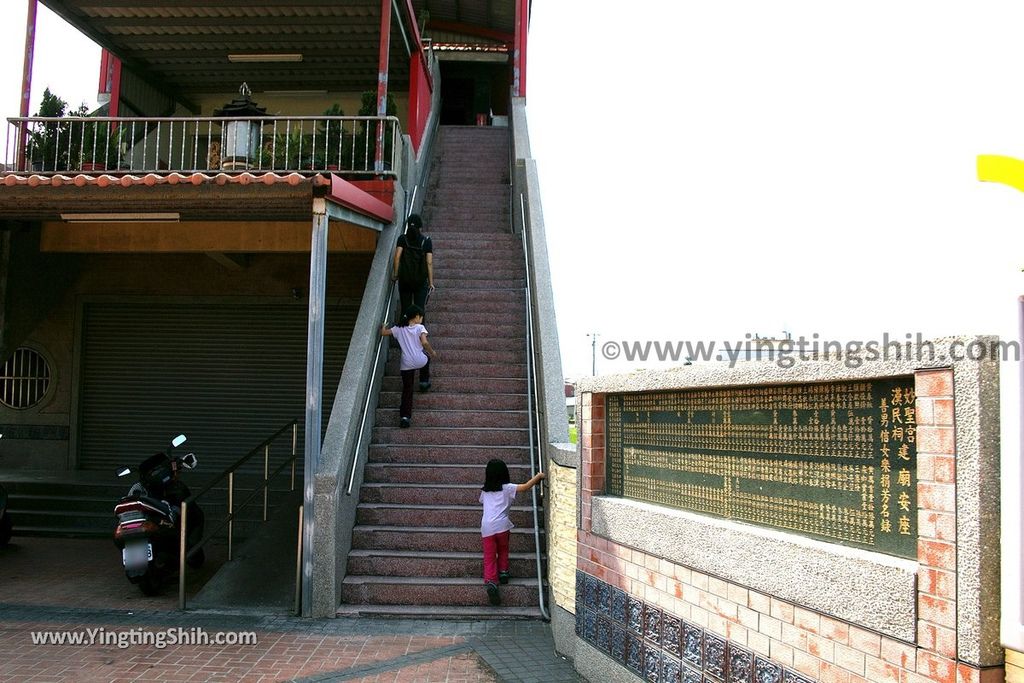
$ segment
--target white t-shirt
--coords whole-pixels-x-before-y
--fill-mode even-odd
[[[480,491],[479,500],[483,505],[483,512],[481,524],[481,536],[485,537],[511,530],[515,526],[509,519],[508,513],[517,491],[517,485],[513,483],[503,484],[502,490],[490,492]]]
[[[427,364],[428,359],[420,341],[420,334],[428,334],[422,323],[410,326],[396,326],[391,328],[392,335],[396,338],[402,350],[400,367],[402,371],[422,368]]]

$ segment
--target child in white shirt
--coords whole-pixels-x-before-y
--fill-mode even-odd
[[[501,599],[497,583],[506,584],[509,580],[509,549],[510,531],[514,526],[509,517],[509,510],[517,493],[527,491],[546,477],[541,471],[524,484],[511,484],[508,466],[500,459],[493,459],[488,462],[485,472],[485,483],[478,498],[483,506],[481,529],[484,558],[484,580],[491,605],[500,605]]]
[[[431,358],[436,358],[436,354],[427,340],[428,333],[422,324],[423,310],[414,304],[406,310],[399,325],[389,328],[381,326],[381,336],[393,336],[398,342],[401,349],[401,360],[400,367],[403,386],[400,414],[400,427],[406,428],[411,425],[413,390],[416,371],[419,370],[420,385],[421,391],[426,391],[430,386],[430,372],[429,363]]]

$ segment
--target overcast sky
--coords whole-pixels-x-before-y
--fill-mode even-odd
[[[982,152],[1024,157],[1024,3],[1019,0],[860,0],[854,3],[825,0],[745,0],[615,3],[606,0],[533,2],[528,69],[528,111],[533,155],[539,164],[565,372],[572,377],[591,372],[590,332],[599,332],[598,373],[653,366],[607,361],[599,351],[605,341],[740,340],[745,334],[811,336],[826,340],[869,340],[920,332],[926,336],[984,333],[1016,338],[1018,294],[1024,293],[1024,193],[975,180],[975,157]],[[95,101],[99,51],[40,6],[32,112],[47,84],[72,103]],[[3,31],[9,58],[1,68],[0,95],[7,115],[17,115],[24,27],[24,0],[5,0]],[[1016,397],[1016,372],[1004,371],[1004,396]]]

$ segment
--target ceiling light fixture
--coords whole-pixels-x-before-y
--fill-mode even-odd
[[[262,91],[264,95],[283,96],[321,95],[327,94],[327,89],[313,89],[311,90],[266,90]]]
[[[180,222],[180,212],[141,212],[139,213],[61,213],[60,217],[63,221],[71,223],[93,222]]]
[[[228,60],[233,63],[281,62],[299,62],[303,61],[303,55],[300,53],[283,53],[273,54],[263,53],[261,54],[228,54]]]

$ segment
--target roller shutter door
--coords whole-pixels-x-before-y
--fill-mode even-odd
[[[135,466],[145,457],[164,448],[176,433],[188,435],[187,449],[198,454],[202,474],[210,475],[223,470],[293,418],[300,419],[299,464],[301,469],[305,389],[307,330],[307,309],[304,303],[287,304],[121,303],[87,304],[83,313],[79,423],[79,466],[83,469],[112,471],[122,464]],[[329,306],[325,318],[324,369],[324,429],[328,420],[358,309],[357,305]],[[290,452],[290,436],[271,447],[271,468]],[[261,461],[247,471],[262,471]]]

